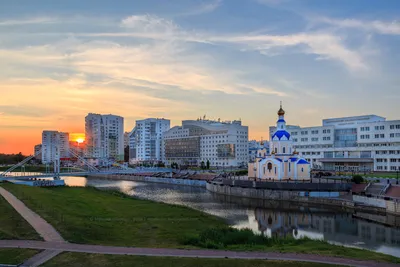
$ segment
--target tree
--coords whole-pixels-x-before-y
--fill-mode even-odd
[[[201,169],[205,169],[205,165],[204,161],[201,161]]]
[[[210,169],[210,162],[208,159],[206,163],[206,168],[209,169]]]
[[[364,180],[362,176],[360,175],[354,175],[352,178],[352,182],[356,184],[360,184],[364,182]]]
[[[129,146],[126,146],[124,149],[124,162],[129,162]]]

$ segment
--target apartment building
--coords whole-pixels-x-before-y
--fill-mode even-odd
[[[96,159],[103,159],[107,161],[122,161],[124,158],[124,121],[123,117],[110,114],[104,115],[89,113],[85,118],[86,153],[86,157]]]
[[[130,142],[136,146],[136,156],[135,161],[139,162],[148,161],[154,162],[163,160],[162,143],[162,139],[163,133],[167,132],[170,128],[170,120],[162,118],[149,118],[142,120],[137,120],[136,125],[134,131],[131,132],[131,136],[134,136],[134,142],[133,140]],[[134,149],[132,146],[130,149]]]
[[[42,147],[41,145],[42,151],[42,164],[48,164],[53,163],[56,159],[65,158],[69,158],[69,134],[65,132],[51,131],[46,130],[42,132]]]

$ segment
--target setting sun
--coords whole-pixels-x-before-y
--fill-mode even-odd
[[[83,133],[70,133],[69,136],[69,140],[73,142],[76,142],[80,144],[84,142],[85,140],[85,134]]]

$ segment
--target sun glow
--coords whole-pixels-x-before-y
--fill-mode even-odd
[[[76,142],[80,144],[84,142],[85,140],[85,134],[81,133],[70,133],[69,136],[69,140],[73,142]]]

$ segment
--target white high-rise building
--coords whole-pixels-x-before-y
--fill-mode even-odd
[[[310,127],[287,126],[287,130],[291,135],[293,139],[293,147],[305,158],[312,164],[313,168],[318,168],[326,170],[363,172],[366,171],[396,171],[400,170],[400,120],[387,121],[384,117],[373,115],[326,119],[322,120],[322,126]],[[270,127],[270,134],[275,133],[276,127]]]
[[[170,129],[170,120],[162,118],[163,119],[153,118],[150,118],[142,120],[136,120],[135,134],[136,156],[136,161],[162,161],[162,138],[163,134]]]
[[[135,126],[129,134],[129,162],[131,163],[135,163],[136,161],[136,128]]]
[[[224,122],[220,121],[209,120],[203,119],[182,121],[182,126],[176,126],[172,128],[164,134],[164,160],[167,164],[176,163],[183,165],[200,166],[202,161],[205,164],[210,163],[210,166],[216,166],[225,167],[246,165],[248,161],[248,126],[242,126],[241,121],[228,121]]]
[[[69,133],[64,132],[52,131],[48,131],[46,130],[42,132],[42,164],[48,164],[54,162],[57,157],[62,158],[69,158]]]
[[[98,159],[122,161],[124,158],[124,121],[123,117],[109,114],[110,115],[104,115],[89,113],[85,118],[86,153],[86,157]]]

